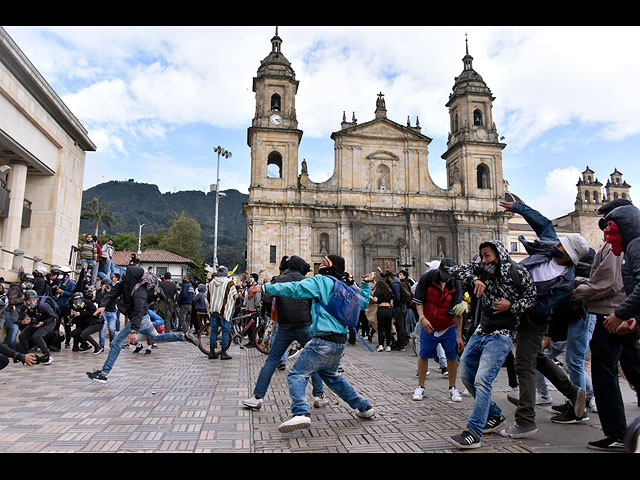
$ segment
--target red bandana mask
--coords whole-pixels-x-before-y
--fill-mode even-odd
[[[611,244],[612,251],[617,257],[621,254],[623,250],[622,241],[622,236],[619,227],[611,220],[608,227],[604,230],[605,240],[606,242]]]

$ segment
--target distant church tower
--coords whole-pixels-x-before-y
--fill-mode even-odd
[[[598,181],[595,176],[595,172],[587,166],[581,177],[576,184],[577,188],[577,194],[575,204],[576,210],[582,212],[596,211],[601,207],[603,202],[602,191],[602,183]]]

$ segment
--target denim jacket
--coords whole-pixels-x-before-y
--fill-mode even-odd
[[[522,235],[518,238],[530,256],[518,263],[531,271],[534,267],[552,260],[551,248],[558,243],[559,239],[552,222],[537,211],[521,202],[514,202],[512,211],[521,215],[533,229],[539,239],[532,242],[527,241]],[[573,293],[575,280],[575,266],[570,264],[566,274],[544,282],[536,282],[537,300],[535,307],[529,313],[530,320],[535,323],[547,323],[555,307],[570,297]]]

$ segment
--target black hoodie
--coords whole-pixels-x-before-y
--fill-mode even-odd
[[[114,299],[118,299],[117,304],[119,310],[124,316],[129,318],[131,322],[132,330],[138,331],[143,317],[147,314],[149,308],[147,296],[147,288],[137,288],[134,292],[134,287],[141,281],[144,274],[144,269],[136,266],[128,266],[122,280],[114,285],[110,291],[104,294],[100,303],[100,307],[106,307],[113,304]]]
[[[312,299],[297,299],[286,297],[276,297],[278,313],[278,322],[280,328],[300,328],[305,327],[311,324],[311,311]],[[310,265],[302,258],[294,255],[289,260],[289,268],[280,275],[273,278],[271,283],[280,283],[298,281],[304,279],[306,274],[311,270]],[[265,295],[262,300],[266,305],[270,305],[274,297]]]
[[[615,310],[615,315],[624,320],[635,317],[640,317],[640,210],[636,207],[632,205],[617,207],[605,216],[605,220],[614,222],[619,228],[621,233],[624,256],[624,261],[622,267],[622,272],[623,280],[627,297]]]

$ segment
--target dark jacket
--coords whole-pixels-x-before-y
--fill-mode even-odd
[[[149,309],[148,298],[148,289],[144,286],[135,288],[141,282],[145,272],[141,267],[133,266],[128,266],[125,272],[123,279],[112,287],[110,291],[104,294],[99,307],[106,307],[115,303],[122,314],[130,319],[133,330],[138,331],[142,318],[146,315]]]
[[[44,326],[54,326],[58,320],[58,315],[53,307],[48,302],[42,301],[45,297],[38,297],[37,302],[37,307],[33,310],[27,309],[26,305],[22,305],[21,308],[20,320],[26,317],[30,318],[30,324],[33,325],[43,322]],[[54,303],[53,299],[50,300]]]
[[[207,304],[205,295],[206,289],[206,284],[201,284],[198,288],[198,292],[193,298],[193,309],[198,310],[207,311]]]
[[[160,284],[160,288],[161,288],[168,302],[172,302],[175,301],[176,297],[177,288],[177,284],[171,280],[163,280]]]
[[[278,311],[278,320],[279,328],[302,328],[310,325],[312,317],[311,313],[312,299],[297,299],[288,297],[273,297],[265,294],[262,301],[267,305],[271,305],[272,299],[276,298],[276,304]],[[296,282],[304,279],[306,274],[310,271],[310,266],[303,258],[296,256],[292,256],[289,261],[289,268],[280,275],[272,278],[271,283],[275,283]]]
[[[86,328],[93,325],[102,325],[104,321],[103,315],[95,316],[94,314],[97,308],[93,302],[85,298],[85,304],[83,308],[77,311],[79,312],[79,315],[73,317],[73,322],[80,328]]]
[[[194,295],[194,290],[192,285],[189,281],[183,284],[179,295],[177,301],[179,305],[188,304],[192,304]]]
[[[604,219],[615,222],[619,227],[622,237],[622,246],[624,254],[624,261],[622,269],[623,282],[627,296],[625,300],[619,304],[615,310],[615,315],[619,318],[625,320],[635,317],[640,317],[640,211],[636,206],[629,205],[620,207],[613,209]]]

